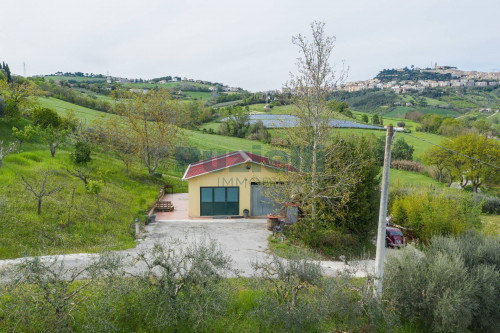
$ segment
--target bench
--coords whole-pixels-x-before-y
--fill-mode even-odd
[[[174,207],[171,201],[158,201],[155,206],[154,212],[170,212],[174,210]]]

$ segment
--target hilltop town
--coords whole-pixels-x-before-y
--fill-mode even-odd
[[[492,72],[464,71],[452,66],[438,66],[437,64],[432,68],[407,67],[395,69],[384,69],[374,78],[369,80],[350,82],[340,86],[338,90],[350,92],[360,91],[370,89],[391,89],[396,93],[404,93],[410,90],[422,91],[426,88],[451,87],[481,87],[496,86],[500,85],[500,72]]]

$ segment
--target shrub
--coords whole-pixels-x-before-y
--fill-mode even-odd
[[[481,205],[476,202],[470,194],[461,194],[453,195],[449,192],[439,191],[434,192],[427,189],[415,190],[407,194],[401,194],[394,197],[390,210],[394,223],[410,229],[411,235],[417,238],[424,243],[428,242],[432,236],[439,235],[458,235],[469,229],[480,226],[480,221]]]
[[[391,160],[391,168],[408,171],[415,172],[423,172],[425,169],[424,165],[420,164],[420,163],[408,160]]]
[[[405,122],[397,122],[397,126],[400,127],[405,127]]]
[[[384,279],[384,297],[398,310],[403,321],[420,327],[423,331],[444,332],[463,332],[467,331],[488,332],[498,332],[500,328],[500,262],[500,239],[469,232],[457,238],[447,237],[434,237],[428,246],[424,247],[422,253],[411,246],[404,250],[401,256],[394,256],[388,259]]]
[[[271,140],[270,144],[276,146],[282,147],[286,147],[290,144],[289,143],[288,139],[285,138],[273,137]]]
[[[91,148],[89,144],[85,142],[77,142],[75,145],[75,150],[74,154],[72,154],[73,161],[77,164],[84,164],[84,165],[88,163],[92,160],[91,157]]]
[[[482,202],[482,212],[488,214],[495,214],[500,215],[500,198],[493,196],[486,195],[482,194],[476,194],[475,193],[474,198],[478,204]]]

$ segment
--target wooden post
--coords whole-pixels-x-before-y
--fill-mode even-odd
[[[388,124],[387,129],[386,140],[382,181],[381,188],[381,193],[378,228],[376,253],[375,272],[375,288],[374,290],[376,295],[380,300],[382,297],[382,289],[384,266],[385,252],[386,225],[388,198],[389,176],[391,157],[391,147],[393,135],[393,126]]]
[[[136,237],[138,237],[140,233],[140,222],[138,218],[136,218],[135,223],[135,227]]]

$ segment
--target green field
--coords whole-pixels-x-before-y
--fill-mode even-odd
[[[257,141],[250,141],[245,139],[225,136],[205,134],[198,131],[185,130],[189,142],[194,146],[204,150],[221,151],[226,151],[245,150],[251,152],[258,152],[259,150],[263,153],[267,153],[272,147]],[[102,119],[108,117],[119,117],[116,115],[102,112],[82,107],[53,98],[39,98],[39,104],[53,109],[61,115],[65,115],[71,110],[75,112],[76,117],[82,120],[87,124],[91,124],[93,121]],[[260,147],[254,149],[253,146]]]
[[[85,82],[106,82],[106,78],[87,77],[73,76],[66,76],[60,75],[62,76],[56,75],[48,75],[43,78],[47,81],[48,81],[52,79],[55,81],[62,80],[70,81]]]
[[[409,107],[405,106],[397,106],[389,112],[384,114],[383,116],[393,117],[402,116],[406,113],[412,111],[418,111],[424,113],[422,114],[427,114],[431,113],[438,114],[444,116],[456,116],[460,114],[458,112],[451,109],[438,108],[434,107],[423,107],[413,106]]]
[[[158,87],[158,88],[162,88],[183,89],[183,87],[190,86],[194,86],[194,87],[207,89],[212,86],[204,84],[193,82],[185,81],[182,81],[178,82],[168,82],[163,84],[155,83],[149,83],[145,82],[141,83],[134,83],[124,84],[123,86],[130,88],[146,88],[148,89]]]
[[[49,97],[51,98],[38,98],[38,104],[44,107],[50,108],[56,111],[62,116],[66,115],[71,111],[73,111],[76,117],[86,124],[89,124],[94,121],[100,119],[108,117],[117,117],[116,115],[95,110],[80,106],[67,102],[55,98]]]
[[[211,92],[203,92],[187,91],[183,91],[183,95],[184,94],[189,97],[197,99],[205,100],[209,100],[211,98],[212,94]]]
[[[429,149],[432,145],[415,138],[402,133],[396,133],[396,141],[402,138],[410,145],[414,146],[414,159],[419,159],[427,149]],[[367,135],[372,134],[378,137],[385,137],[386,133],[385,131],[372,130],[360,129],[343,129],[337,128],[332,131],[341,135],[348,135],[352,134],[361,135]],[[439,144],[443,138],[442,136],[423,132],[415,132],[410,135],[424,139],[435,144]]]

